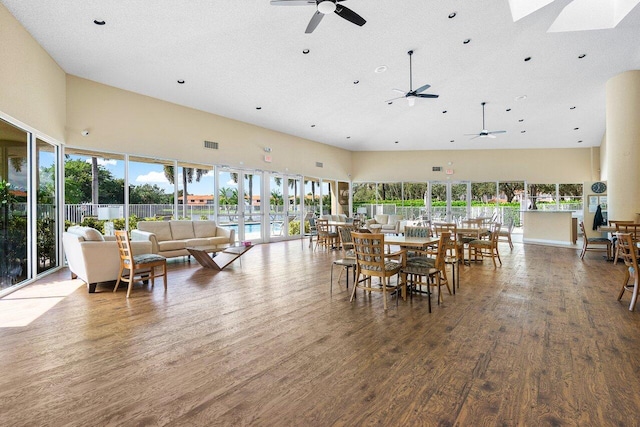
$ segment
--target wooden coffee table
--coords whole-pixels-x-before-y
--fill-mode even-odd
[[[212,246],[195,246],[186,248],[191,255],[196,259],[201,266],[218,270],[222,270],[245,253],[251,249],[254,245],[246,246],[237,246],[222,248],[214,245]],[[214,253],[216,254],[213,258],[208,254]]]

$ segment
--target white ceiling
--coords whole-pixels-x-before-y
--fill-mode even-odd
[[[640,7],[636,7],[613,29],[547,33],[548,29],[571,0],[556,0],[514,22],[508,0],[461,1],[389,0],[348,0],[343,4],[368,20],[361,28],[333,14],[326,16],[312,35],[304,32],[315,6],[271,6],[268,0],[144,0],[0,0],[67,73],[91,80],[349,150],[482,149],[572,147],[599,146],[605,130],[605,85],[608,79],[626,70],[640,69]],[[413,50],[413,88],[429,83],[432,87],[427,92],[441,95],[439,99],[418,99],[412,108],[402,98],[389,105],[384,101],[397,95],[392,88],[409,89],[409,50]],[[486,129],[508,131],[492,140],[463,135],[482,130],[482,101],[486,102]],[[373,72],[380,65],[389,67],[385,73]],[[106,26],[95,25],[93,20],[105,20]]]

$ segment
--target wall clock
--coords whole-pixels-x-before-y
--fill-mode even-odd
[[[605,183],[603,182],[596,182],[592,184],[591,189],[594,193],[603,193],[605,192],[607,188]]]

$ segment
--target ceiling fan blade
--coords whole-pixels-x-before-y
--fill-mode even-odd
[[[469,139],[471,140],[481,137],[481,135],[473,134],[471,135],[476,135],[472,138]]]
[[[502,134],[507,132],[504,130],[500,130],[498,131],[489,131],[488,134]]]
[[[316,11],[309,22],[309,23],[305,31],[305,33],[309,34],[313,32],[320,22],[324,16],[325,15],[318,11]]]
[[[405,98],[405,96],[399,96],[401,97],[397,97],[384,101],[386,102],[390,102],[398,99]]]
[[[417,94],[414,96],[421,98],[438,98],[439,96],[440,95],[432,94]]]
[[[480,135],[476,133],[471,133],[473,134],[462,134],[465,136],[480,136]]]
[[[391,90],[399,93],[406,94],[406,91],[401,90],[399,89],[395,89],[395,88]]]
[[[495,139],[496,137],[496,136],[489,133],[487,134],[483,137]]]
[[[431,87],[429,84],[425,84],[427,85],[422,86],[414,91],[416,92],[414,93],[418,94],[426,90]]]
[[[270,3],[271,5],[288,6],[297,6],[312,5],[316,5],[316,1],[314,0],[271,0]]]
[[[346,7],[341,5],[337,5],[335,12],[336,14],[345,19],[359,26],[363,26],[366,22],[366,20],[356,13],[350,9]]]

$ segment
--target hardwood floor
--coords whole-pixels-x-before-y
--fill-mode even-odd
[[[168,292],[138,284],[127,301],[124,288],[113,294],[110,286],[98,286],[99,293],[89,295],[83,285],[24,327],[0,327],[0,426],[70,426],[141,425],[200,426],[222,425],[313,426],[338,425],[490,425],[519,426],[550,425],[611,426],[637,425],[637,409],[640,405],[640,312],[628,312],[629,294],[620,303],[616,299],[625,267],[606,262],[600,253],[588,253],[581,262],[577,250],[518,244],[510,252],[507,244],[500,244],[503,267],[494,269],[490,260],[462,268],[461,285],[455,296],[445,295],[443,303],[428,314],[426,297],[416,296],[383,312],[382,295],[360,293],[353,304],[342,281],[329,296],[329,268],[337,253],[308,250],[306,240],[258,246],[223,271],[214,271],[180,259],[170,262]],[[47,287],[71,283],[67,269],[39,281]],[[8,298],[0,301],[0,310],[17,310]]]

